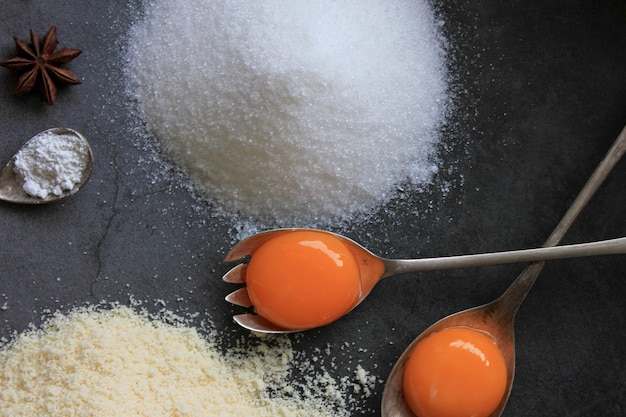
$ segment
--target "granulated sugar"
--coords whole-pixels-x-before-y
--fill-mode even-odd
[[[204,336],[172,312],[161,312],[158,317],[126,307],[102,308],[94,306],[77,309],[66,315],[57,313],[40,328],[24,332],[0,349],[0,417],[55,416],[130,417],[140,416],[159,417],[197,416],[262,417],[349,416],[351,412],[344,382],[335,381],[327,372],[296,363],[289,337],[270,337],[258,339],[254,346],[231,348],[224,354],[208,336]],[[373,383],[359,365],[353,384],[367,393]],[[291,370],[300,365],[298,371],[308,376],[305,389],[297,390],[298,385],[290,378]]]
[[[130,33],[127,74],[130,90],[137,102],[140,116],[167,156],[187,174],[196,190],[234,214],[281,224],[345,219],[391,200],[399,184],[426,184],[436,170],[435,149],[446,106],[446,73],[437,22],[426,0],[354,1],[238,1],[154,0],[146,6],[145,14]]]

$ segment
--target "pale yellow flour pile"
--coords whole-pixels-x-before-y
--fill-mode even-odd
[[[280,417],[340,416],[347,415],[347,410],[337,410],[337,404],[342,402],[341,393],[334,391],[326,396],[298,394],[294,391],[287,377],[294,356],[290,345],[269,346],[262,340],[252,352],[225,354],[193,328],[180,324],[169,324],[127,307],[116,306],[108,309],[80,308],[66,315],[58,314],[49,319],[41,328],[22,333],[0,350],[0,415],[9,417],[80,416],[125,416],[175,417],[179,416]],[[331,384],[322,389],[328,391]]]

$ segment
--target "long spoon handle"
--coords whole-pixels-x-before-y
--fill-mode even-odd
[[[618,254],[626,254],[626,237],[588,243],[561,246],[478,254],[404,260],[386,260],[386,277],[401,274],[428,271],[469,268],[503,264],[532,262],[581,257]]]
[[[622,157],[626,151],[626,127],[624,127],[607,153],[570,207],[552,233],[546,241],[544,247],[557,245],[562,238],[566,233],[577,217],[593,196]]]
[[[626,127],[624,127],[607,153],[584,186],[559,223],[544,244],[544,247],[550,247],[558,244],[583,209],[587,204],[622,157],[626,151]],[[546,262],[535,262],[530,265],[520,274],[499,299],[502,304],[502,311],[506,315],[505,320],[513,318],[544,266]]]

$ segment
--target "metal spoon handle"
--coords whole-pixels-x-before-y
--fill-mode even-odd
[[[544,261],[549,260],[626,253],[626,237],[589,243],[561,246],[478,254],[404,260],[386,260],[386,272],[385,277],[407,273],[452,269],[459,269],[503,264]]]
[[[557,245],[558,243],[566,233],[577,217],[593,196],[622,157],[626,151],[626,127],[624,127],[607,153],[565,214],[545,243],[544,247]]]
[[[622,157],[626,151],[626,127],[624,127],[607,153],[584,186],[559,223],[544,244],[544,247],[550,247],[558,244],[583,209],[587,204]],[[546,262],[535,262],[527,267],[508,288],[498,300],[501,305],[504,320],[512,320],[537,278]]]

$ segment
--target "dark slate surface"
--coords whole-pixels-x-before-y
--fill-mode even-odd
[[[346,233],[380,254],[392,257],[434,256],[540,246],[626,123],[626,1],[558,0],[552,1],[436,0],[437,9],[445,23],[443,28],[451,48],[450,59],[458,104],[446,129],[442,173],[432,189],[402,196],[365,225],[349,224]],[[10,96],[16,78],[6,70],[0,71],[0,160],[7,161],[25,139],[53,125],[76,128],[92,141],[97,166],[89,185],[75,197],[55,205],[28,207],[0,204],[0,336],[7,336],[41,320],[42,313],[105,300],[128,303],[130,293],[138,300],[162,299],[170,309],[208,313],[227,339],[246,334],[229,320],[237,310],[221,300],[232,288],[219,280],[228,267],[220,261],[232,243],[231,224],[207,204],[196,200],[142,144],[127,106],[119,54],[132,14],[141,10],[140,2],[80,0],[46,2],[1,0],[0,57],[5,60],[14,54],[13,35],[26,40],[30,26],[43,33],[52,24],[58,25],[61,44],[85,50],[70,66],[85,81],[79,86],[61,89],[56,106],[46,106],[37,95],[20,98]],[[626,256],[550,262],[519,312],[516,324],[517,378],[504,416],[622,416],[626,411],[626,322]],[[339,377],[358,362],[383,380],[406,345],[431,323],[450,313],[489,301],[499,295],[524,266],[514,265],[460,271],[436,272],[395,278],[381,283],[361,306],[339,322],[296,338],[296,346],[306,352],[335,345]],[[620,163],[563,241],[571,243],[625,236],[626,161]],[[378,416],[382,387],[379,383],[376,395],[365,402],[363,416]]]

